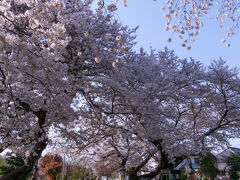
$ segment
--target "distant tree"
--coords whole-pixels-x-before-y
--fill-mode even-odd
[[[103,163],[105,162],[98,162],[95,164],[95,168],[99,176],[103,176],[112,177],[112,176],[114,173],[115,171],[116,173],[117,166],[118,165],[113,163],[111,164],[107,164],[110,162],[105,163],[107,162]]]
[[[65,166],[66,170],[65,168],[65,175],[66,179],[70,179],[77,180],[81,179],[81,180],[86,178],[87,176],[88,178],[91,173],[91,170],[85,167],[81,166],[74,166],[69,164]]]
[[[200,175],[204,177],[205,178],[209,178],[213,180],[217,175],[219,172],[216,166],[217,160],[216,158],[212,153],[208,152],[204,155],[201,155],[200,158],[200,167],[199,171]]]
[[[71,177],[73,180],[84,179],[91,179],[91,169],[85,168],[87,167],[80,166],[78,167],[68,167],[67,170],[67,172],[68,170]]]
[[[231,156],[227,158],[227,164],[230,168],[229,172],[231,180],[232,178],[232,180],[236,180],[240,177],[236,174],[238,173],[236,172],[240,170],[240,154],[232,154]]]
[[[61,172],[62,166],[62,159],[60,155],[46,154],[48,155],[46,155],[42,158],[40,166],[42,167],[44,172],[47,176],[48,180],[55,180],[57,175]]]

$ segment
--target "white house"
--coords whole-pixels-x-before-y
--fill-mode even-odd
[[[228,148],[216,155],[218,164],[218,168],[220,171],[224,171],[227,168],[226,159],[232,155],[230,154],[240,153],[240,148],[230,147]]]

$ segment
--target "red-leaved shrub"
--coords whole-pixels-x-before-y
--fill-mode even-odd
[[[60,155],[54,154],[46,154],[42,159],[40,165],[43,169],[44,172],[47,176],[48,180],[54,180],[56,179],[56,175],[61,172],[62,166],[62,159]]]

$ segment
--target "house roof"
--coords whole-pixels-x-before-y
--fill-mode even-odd
[[[192,156],[190,157],[185,159],[174,169],[188,168],[190,167],[190,163],[193,169],[198,169],[200,168],[199,161],[198,157],[196,156]],[[216,155],[215,155],[217,159],[217,160],[219,163],[222,162],[226,162],[226,158],[230,156],[231,156],[232,153],[240,153],[240,148],[230,147],[227,149],[226,149],[218,154]]]
[[[230,147],[228,148],[230,149],[235,153],[240,153],[240,148]]]
[[[197,156],[195,157],[190,157],[183,160],[175,169],[188,168],[190,168],[191,165],[193,169],[198,169],[200,168],[199,161],[198,157]]]
[[[225,162],[227,158],[231,156],[232,153],[240,153],[240,148],[230,147],[227,149],[226,149],[218,154],[216,155],[218,162]]]

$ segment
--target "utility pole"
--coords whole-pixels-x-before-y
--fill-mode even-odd
[[[62,173],[62,180],[64,180],[64,176],[65,172],[64,168],[66,167],[64,167],[65,163],[65,154],[63,152],[63,160]]]

